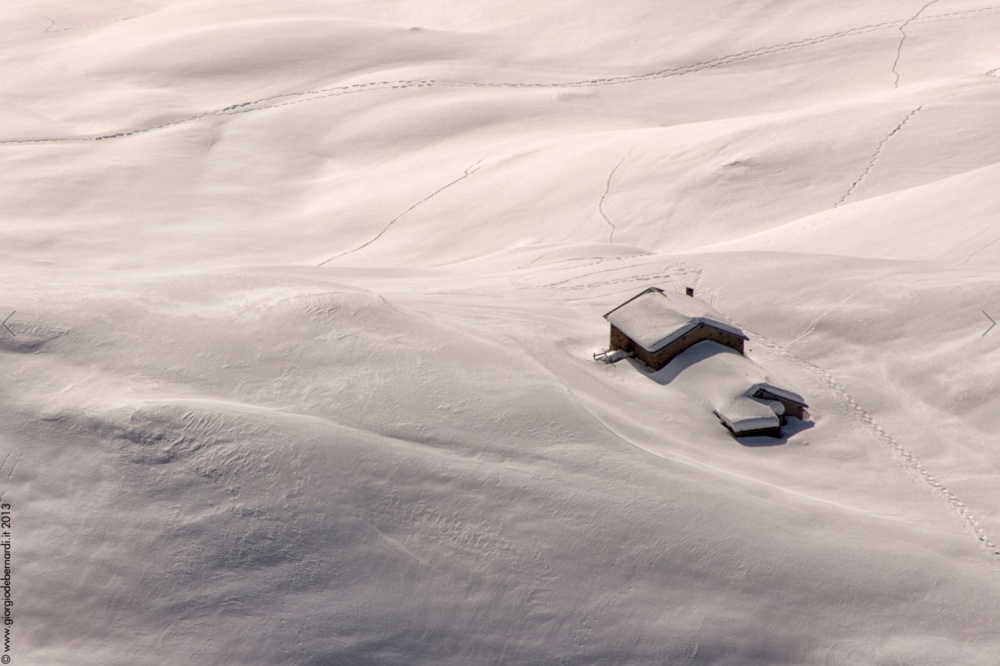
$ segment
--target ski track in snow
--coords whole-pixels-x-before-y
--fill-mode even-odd
[[[480,169],[485,157],[469,166],[465,171],[463,175],[439,188],[432,193],[408,207],[408,208],[387,223],[384,228],[380,231],[372,238],[359,246],[328,258],[317,265],[317,267],[321,267],[336,259],[358,251],[372,244],[385,234],[397,221],[421,205],[425,203],[447,189],[467,178]]]
[[[468,82],[431,79],[407,79],[363,83],[305,91],[290,92],[232,104],[222,108],[151,126],[90,136],[13,139],[1,139],[0,145],[13,145],[84,142],[117,139],[149,133],[212,118],[275,109],[332,97],[382,90],[433,87],[459,87],[513,89],[554,89],[598,87],[629,84],[681,76],[722,67],[764,56],[813,46],[834,40],[871,33],[899,26],[898,22],[881,22],[785,43],[762,47],[686,65],[650,72],[621,76],[553,83],[535,82]],[[911,19],[907,23],[918,21],[937,21],[950,18],[1000,12],[1000,5],[936,15],[932,17]]]
[[[858,187],[873,170],[887,145],[895,134],[900,132],[910,121],[915,116],[926,106],[922,104],[908,113],[898,125],[882,139],[861,175],[850,185],[844,195],[835,204],[832,208],[838,208],[845,203]]]
[[[901,35],[897,48],[895,59],[892,68],[892,73],[895,75],[894,88],[899,89],[900,75],[897,68],[899,64],[904,43],[907,38],[906,27],[919,18],[924,11],[940,0],[931,0],[924,5],[910,18],[902,23],[899,27],[899,31]]]
[[[847,415],[868,431],[871,436],[892,455],[910,478],[924,486],[934,495],[941,499],[958,515],[966,529],[989,554],[1000,560],[1000,549],[991,540],[970,510],[954,493],[925,469],[917,458],[879,424],[873,418],[836,380],[832,375],[819,366],[799,358],[783,347],[734,321],[758,342],[780,356],[817,377],[828,387],[838,401],[847,408]]]
[[[617,227],[608,216],[604,208],[605,201],[610,191],[612,180],[615,174],[622,165],[629,155],[625,155],[611,171],[608,176],[606,182],[606,186],[598,204],[598,210],[605,221],[610,228],[608,244],[614,244],[614,235]]]

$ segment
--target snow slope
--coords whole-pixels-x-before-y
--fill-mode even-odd
[[[996,427],[1000,339],[982,312],[1000,316],[1000,227],[996,226],[1000,7],[974,2],[648,2],[177,2],[117,0],[93,6],[58,1],[0,7],[5,104],[0,106],[1,317],[17,310],[0,336],[0,496],[12,506],[13,664],[995,664],[1000,662],[1000,465]],[[609,334],[601,314],[649,286],[696,293],[749,335],[748,356],[809,401],[814,421],[769,447],[734,441],[691,387],[707,382],[696,365],[676,373],[592,362]]]

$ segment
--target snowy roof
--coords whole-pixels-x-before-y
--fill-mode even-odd
[[[795,397],[794,402],[801,402],[801,396],[772,384],[766,370],[752,360],[728,347],[712,341],[703,341],[684,351],[668,366],[657,373],[659,377],[680,389],[698,397],[711,408],[718,418],[736,434],[750,431],[780,427],[780,415],[784,413],[783,404],[774,400],[753,397],[763,387],[775,397]]]
[[[744,413],[736,415],[732,412],[715,411],[716,416],[735,434],[780,427],[780,418],[765,405],[747,399],[746,402],[763,407],[759,415],[748,415]]]
[[[807,404],[802,396],[792,391],[778,387],[768,383],[760,383],[752,386],[747,392],[746,396],[753,396],[759,391],[763,390],[781,399],[808,407]]]
[[[736,395],[727,400],[721,400],[717,405],[715,412],[721,421],[736,433],[775,427],[780,427],[780,418],[774,406],[765,401],[744,395]],[[781,403],[776,403],[776,407],[781,407]]]
[[[724,321],[723,316],[703,302],[691,297],[651,287],[604,315],[607,320],[640,346],[651,352],[658,351],[700,325],[708,326],[748,340],[742,330]]]

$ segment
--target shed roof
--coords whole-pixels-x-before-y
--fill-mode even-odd
[[[728,409],[718,410],[714,412],[721,422],[725,425],[735,434],[745,433],[768,429],[779,428],[781,423],[778,415],[766,405],[748,399],[744,399],[730,405]]]
[[[659,372],[659,376],[681,390],[698,397],[711,407],[720,420],[736,434],[779,427],[784,409],[780,402],[753,396],[762,386],[775,396],[798,395],[793,392],[774,385],[766,370],[755,362],[730,348],[713,341],[702,341],[679,354],[671,364]]]
[[[726,322],[722,315],[705,303],[692,297],[665,291],[656,287],[650,287],[604,315],[605,319],[646,350],[655,353],[699,326],[705,325],[748,340],[742,330]]]
[[[768,383],[759,383],[752,386],[746,393],[747,396],[753,396],[761,391],[767,392],[779,398],[792,403],[798,404],[804,407],[809,407],[802,396],[792,391],[778,387]]]

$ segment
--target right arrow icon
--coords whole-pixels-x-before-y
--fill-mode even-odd
[[[982,335],[984,337],[997,325],[997,321],[995,320],[984,310],[983,313],[991,322],[991,325],[987,329]]]

